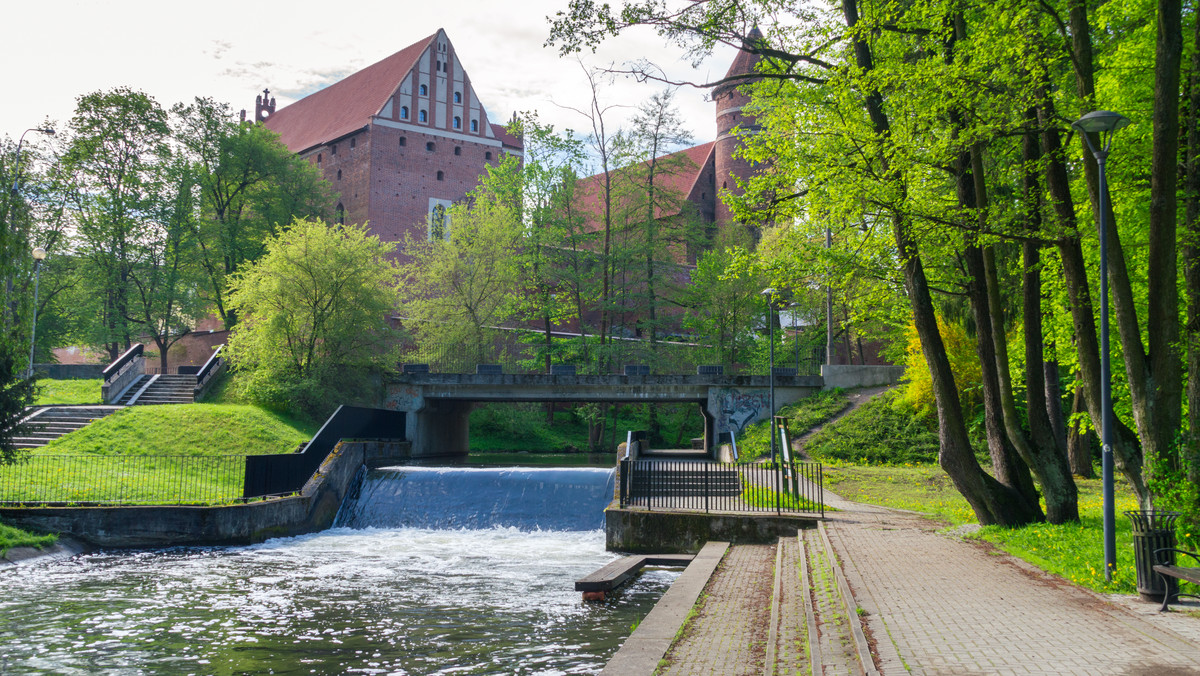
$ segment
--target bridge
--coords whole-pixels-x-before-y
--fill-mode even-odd
[[[407,437],[413,458],[466,457],[469,446],[469,415],[475,404],[501,402],[696,403],[704,418],[704,448],[711,456],[715,454],[720,436],[728,432],[740,433],[748,424],[769,418],[771,377],[765,375],[587,375],[401,373],[385,382],[385,393],[381,408],[405,413]],[[822,376],[774,375],[775,405],[781,407],[819,391],[825,385]]]

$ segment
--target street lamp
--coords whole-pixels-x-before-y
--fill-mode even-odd
[[[40,246],[32,250],[32,256],[34,260],[35,280],[35,290],[32,309],[31,342],[27,378],[32,378],[34,371],[34,357],[36,338],[36,326],[41,263],[47,256],[46,250]]]
[[[1114,488],[1113,483],[1113,453],[1112,448],[1113,418],[1109,356],[1107,247],[1107,193],[1106,162],[1115,132],[1130,124],[1130,120],[1119,113],[1101,110],[1088,113],[1072,124],[1083,136],[1097,163],[1099,171],[1100,288],[1101,294],[1100,323],[1102,438],[1103,532],[1106,581],[1111,582],[1116,563]],[[1097,134],[1101,147],[1097,148],[1093,143],[1090,134]]]
[[[44,134],[51,135],[55,135],[55,130],[51,128],[29,128],[23,132],[19,140],[15,155],[13,184],[9,192],[15,197],[18,185],[20,162],[20,155],[25,135],[32,130]]]
[[[802,305],[798,302],[792,301],[788,306],[791,311],[791,326],[793,334],[797,374],[800,375],[800,350],[799,331],[797,325],[797,320],[798,308]]]
[[[774,463],[776,459],[775,428],[774,418],[775,406],[774,375],[774,358],[775,352],[774,348],[772,306],[772,297],[776,291],[773,287],[768,287],[761,292],[765,299],[767,312],[766,319],[769,330],[770,352],[769,383],[769,427],[771,462]]]

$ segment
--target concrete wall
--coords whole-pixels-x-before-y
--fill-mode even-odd
[[[218,545],[255,543],[274,537],[292,536],[322,530],[331,526],[347,490],[363,462],[364,445],[337,445],[298,496],[222,506],[43,507],[27,508],[0,508],[0,520],[27,529],[66,534],[100,547],[154,547],[180,545]]]
[[[102,379],[101,373],[108,364],[35,364],[35,371],[40,377],[52,379]]]
[[[799,529],[816,527],[818,517],[764,514],[760,515],[741,515],[665,512],[622,509],[613,504],[605,511],[606,531],[606,548],[611,551],[635,553],[696,553],[708,541],[724,541],[736,544],[761,544],[774,543],[778,537],[794,536]]]
[[[821,365],[821,374],[824,380],[823,389],[832,389],[837,388],[848,389],[897,384],[904,375],[904,366]]]

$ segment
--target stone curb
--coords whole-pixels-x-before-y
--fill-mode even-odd
[[[44,562],[63,560],[93,551],[92,547],[80,541],[66,537],[60,537],[55,543],[45,548],[27,547],[15,547],[8,550],[0,559],[0,570],[7,569]]]
[[[858,605],[854,598],[843,570],[838,561],[838,554],[833,547],[828,535],[824,522],[820,522],[817,527],[825,546],[842,600],[847,614],[848,624],[854,639],[857,656],[863,673],[867,676],[878,676],[879,672],[875,667],[868,643],[862,628],[862,623],[858,612]]]
[[[651,676],[674,641],[707,584],[729,547],[728,542],[707,542],[692,562],[675,581],[637,628],[605,666],[600,676]]]

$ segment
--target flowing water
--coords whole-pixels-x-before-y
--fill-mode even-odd
[[[181,548],[147,552],[104,552],[0,573],[0,674],[245,673],[555,674],[596,673],[670,583],[676,572],[649,571],[607,604],[583,604],[572,582],[615,558],[604,550],[601,511],[612,494],[611,474],[604,470],[492,470],[400,468],[369,473],[356,500],[344,504],[339,527],[315,535],[278,539],[249,547]]]

